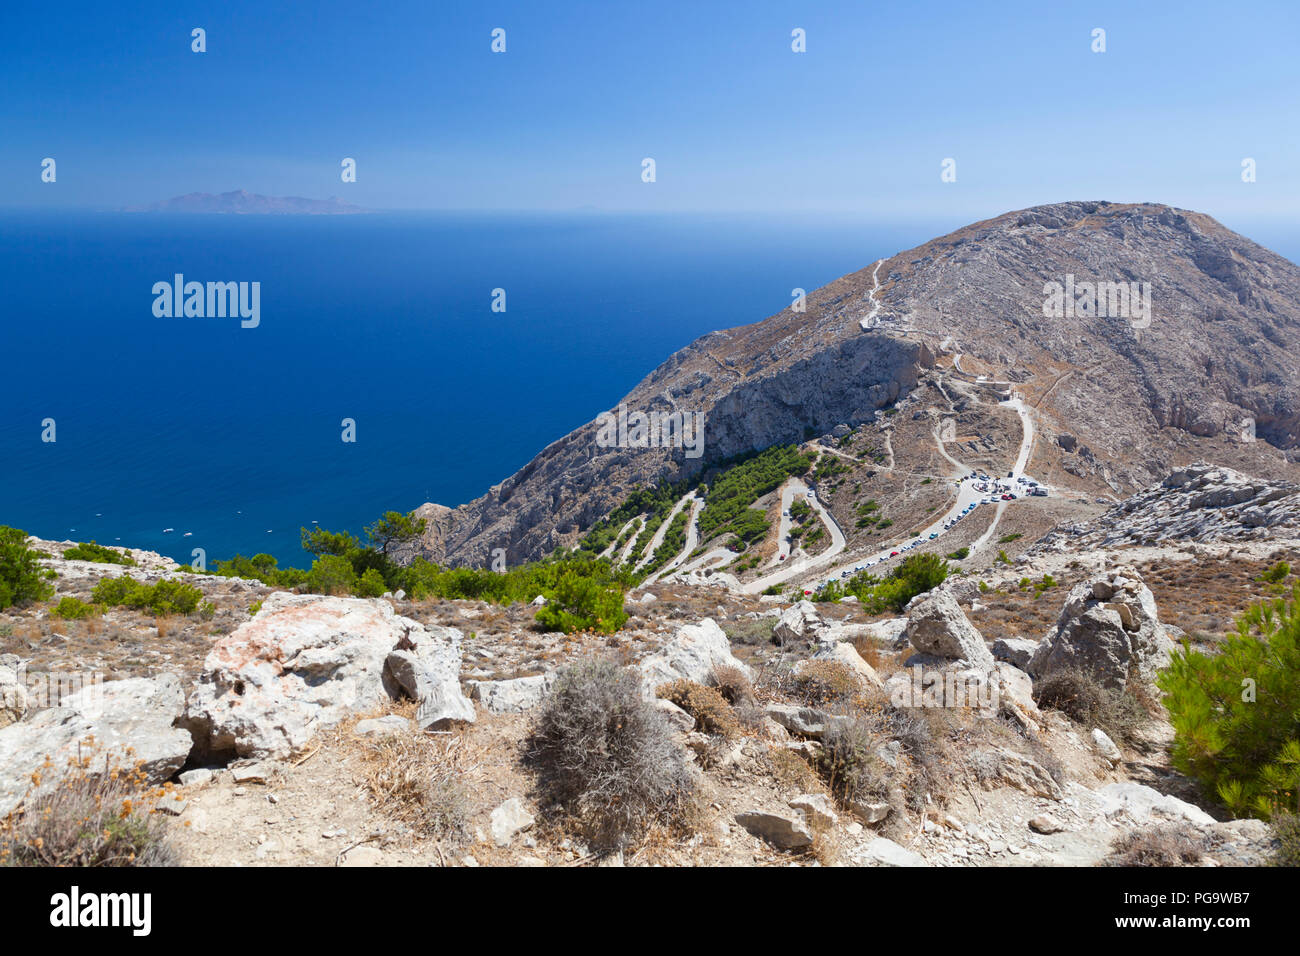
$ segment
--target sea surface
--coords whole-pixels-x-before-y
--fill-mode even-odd
[[[710,331],[760,320],[788,306],[795,286],[809,290],[963,224],[589,214],[521,215],[384,214],[320,217],[238,216],[0,212],[0,522],[48,539],[90,540],[153,549],[186,563],[201,548],[208,564],[234,554],[273,553],[284,565],[310,563],[298,542],[303,525],[358,532],[386,509],[409,510],[428,500],[455,506],[480,494],[518,469],[547,444],[612,406],[672,352]],[[245,329],[237,318],[156,318],[153,287],[178,273],[188,281],[260,282],[260,325]],[[492,312],[493,289],[505,289],[505,312]],[[343,442],[343,419],[354,420],[356,442]],[[41,441],[51,418],[56,441]]]

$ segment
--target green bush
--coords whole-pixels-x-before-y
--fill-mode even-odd
[[[1278,561],[1261,574],[1260,580],[1267,583],[1276,584],[1280,583],[1292,572],[1289,563],[1285,561]]]
[[[270,554],[260,553],[249,558],[238,554],[226,561],[217,561],[215,566],[217,575],[227,577],[236,577],[260,581],[268,586],[290,588],[304,583],[308,572],[295,568],[279,569],[277,559]]]
[[[970,553],[969,547],[964,546],[947,555],[947,559],[958,561],[966,559]]]
[[[944,559],[933,552],[908,556],[883,579],[865,571],[858,573],[842,585],[837,581],[829,582],[814,595],[814,600],[839,601],[846,593],[857,596],[864,610],[870,613],[901,612],[915,596],[933,589],[946,579],[951,570]]]
[[[625,623],[628,616],[623,607],[623,593],[621,589],[609,589],[590,577],[584,577],[570,570],[557,583],[548,598],[548,603],[537,612],[536,620],[543,628],[569,633],[581,630],[592,630],[604,633],[614,633]]]
[[[381,573],[376,568],[369,568],[359,578],[354,592],[356,596],[364,598],[373,598],[380,597],[389,590]]]
[[[729,465],[711,484],[697,522],[701,541],[707,541],[728,529],[728,524],[741,515],[761,496],[776,489],[789,477],[805,474],[811,465],[814,455],[801,454],[796,447],[792,446],[773,446],[756,455]]]
[[[8,526],[0,526],[0,610],[21,602],[47,600],[53,593],[53,586],[48,583],[49,573],[39,565],[39,552],[27,547],[27,536],[25,532]]]
[[[351,561],[341,555],[323,554],[313,562],[307,574],[306,586],[311,593],[346,596],[352,594],[357,587],[358,577]]]
[[[80,620],[102,615],[103,606],[86,603],[73,596],[64,596],[58,603],[51,613],[64,620]]]
[[[134,567],[136,563],[129,552],[99,545],[93,540],[87,543],[81,543],[64,551],[63,558],[69,560],[82,560],[100,563],[108,563]]]
[[[1225,639],[1213,655],[1192,650],[1188,641],[1173,656],[1170,667],[1157,678],[1176,734],[1171,756],[1174,766],[1199,781],[1235,814],[1268,818],[1276,814],[1300,811],[1300,589],[1298,585],[1289,597],[1255,604],[1238,619],[1236,632]]]
[[[93,588],[91,597],[94,602],[108,606],[125,606],[149,611],[155,615],[178,614],[190,614],[196,611],[204,593],[198,588],[173,579],[162,579],[151,586],[124,575],[120,577],[104,578]]]

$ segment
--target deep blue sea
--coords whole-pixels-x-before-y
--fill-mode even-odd
[[[788,306],[794,286],[810,289],[958,226],[959,222],[910,225],[689,216],[380,214],[332,217],[244,217],[14,212],[0,214],[0,382],[0,521],[45,538],[88,540],[153,549],[185,562],[201,547],[208,561],[266,550],[284,563],[305,564],[298,529],[311,523],[356,532],[386,509],[409,510],[428,500],[453,505],[472,499],[522,466],[545,445],[610,407],[671,353],[707,331],[757,321]],[[178,273],[193,281],[260,281],[261,325],[244,330],[234,318],[156,318],[152,287]],[[356,443],[341,441],[343,418],[356,420]],[[506,290],[506,312],[490,310],[496,287]],[[41,441],[45,418],[55,420],[55,443]]]

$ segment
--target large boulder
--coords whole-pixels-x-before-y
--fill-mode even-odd
[[[733,656],[727,636],[713,619],[707,617],[697,624],[682,626],[672,640],[658,652],[641,661],[642,690],[647,699],[653,699],[656,689],[663,684],[684,678],[697,683],[706,684],[715,668],[724,666],[736,668],[747,676],[752,676],[749,668]]]
[[[1154,597],[1134,568],[1122,568],[1095,576],[1075,586],[1071,591],[1055,626],[1030,659],[1026,669],[1036,679],[1061,670],[1077,670],[1091,676],[1104,686],[1121,690],[1133,682],[1150,685],[1159,670],[1167,665],[1173,646],[1159,620]]]
[[[916,598],[908,608],[907,637],[913,647],[923,655],[965,662],[969,666],[986,671],[993,669],[994,659],[981,634],[969,621],[952,594],[945,590],[936,590]]]
[[[90,756],[95,767],[110,762],[122,768],[139,769],[148,783],[161,783],[175,774],[185,763],[193,744],[189,732],[177,725],[184,710],[184,695],[179,678],[170,673],[152,677],[92,684],[59,700],[59,705],[34,712],[25,719],[0,729],[0,819],[13,810],[33,785],[33,776],[40,769],[40,783],[35,792],[42,792],[56,785],[71,761]]]
[[[460,695],[459,685],[451,686],[452,665],[459,672],[459,632],[449,628],[427,629],[419,622],[397,615],[387,601],[276,593],[266,599],[258,615],[215,644],[205,661],[202,680],[189,699],[186,719],[201,753],[255,758],[284,757],[302,752],[317,731],[337,723],[350,713],[372,708],[405,691],[421,700],[422,716],[473,713],[472,704]]]
[[[812,642],[826,625],[812,602],[805,600],[800,600],[782,613],[773,631],[773,638],[782,644]]]

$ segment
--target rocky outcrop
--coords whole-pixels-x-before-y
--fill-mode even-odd
[[[797,809],[789,813],[780,813],[755,810],[736,814],[735,821],[752,834],[780,849],[789,850],[805,848],[813,844],[813,836],[803,813]]]
[[[184,765],[193,745],[189,732],[177,725],[184,709],[184,696],[178,677],[166,673],[154,679],[138,678],[90,685],[60,700],[59,705],[34,712],[20,721],[0,729],[0,819],[6,815],[30,792],[40,794],[57,783],[71,760],[89,756],[97,767],[105,762],[126,769],[137,768],[149,783],[160,783],[170,778]],[[40,785],[33,789],[33,775],[40,770]]]
[[[1166,666],[1173,646],[1159,621],[1154,597],[1134,568],[1123,568],[1092,577],[1072,588],[1055,626],[1035,652],[1028,665],[1028,671],[1036,679],[1064,670],[1076,670],[1089,675],[1108,688],[1123,689],[1132,682],[1151,684],[1160,668]]]
[[[683,678],[701,684],[707,683],[716,667],[733,667],[750,677],[750,669],[732,655],[729,642],[724,631],[710,618],[705,618],[697,624],[684,625],[663,649],[641,661],[639,667],[642,677],[642,690],[647,699],[653,699],[656,689],[663,684]]]
[[[1080,551],[1125,545],[1152,544],[1168,541],[1243,541],[1300,536],[1300,486],[1287,481],[1254,478],[1226,467],[1199,463],[1175,470],[1158,483],[1122,501],[1091,522],[1055,529],[1034,546],[1030,553]]]
[[[396,615],[387,601],[276,593],[267,598],[257,616],[217,643],[205,659],[203,678],[188,701],[186,720],[202,753],[248,757],[282,757],[301,752],[319,729],[335,724],[352,711],[368,709],[403,693],[420,700],[422,727],[473,718],[473,705],[462,697],[457,680],[460,663],[460,633],[453,628],[426,628],[417,621]]]

